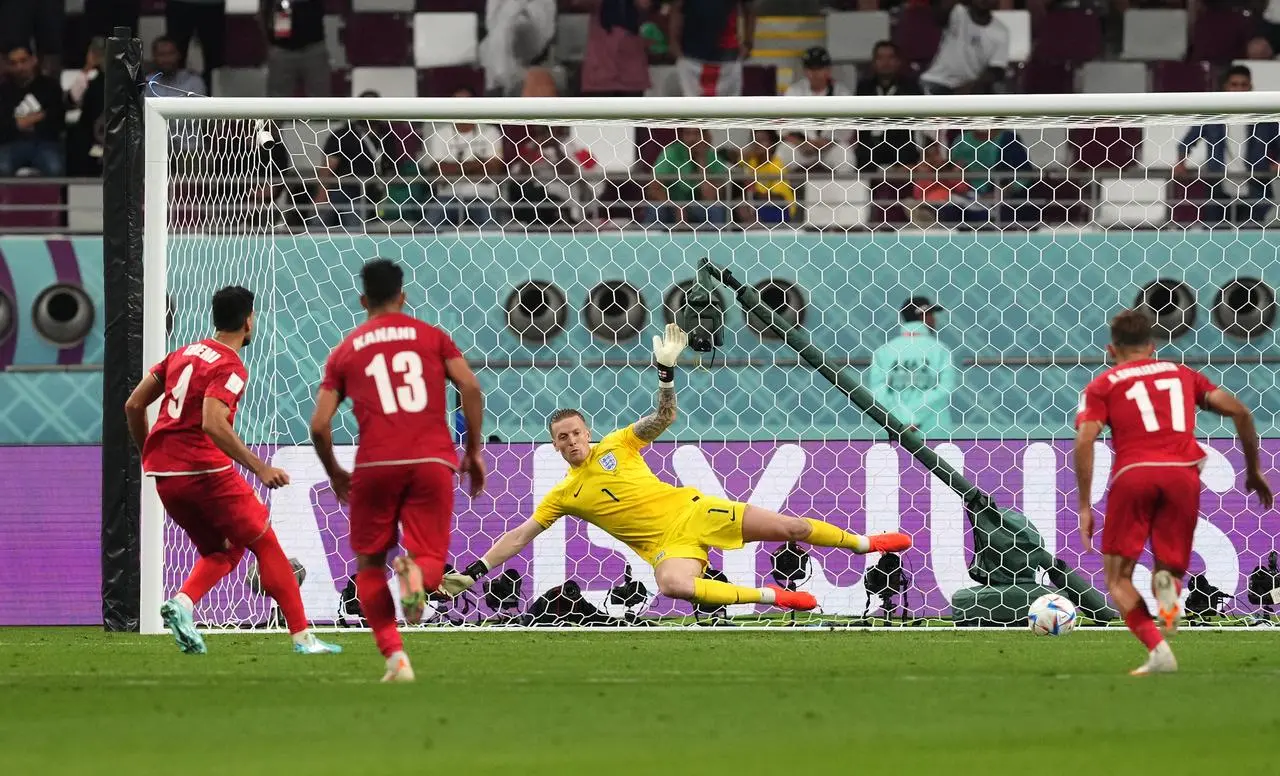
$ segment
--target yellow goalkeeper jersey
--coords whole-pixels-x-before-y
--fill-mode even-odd
[[[571,468],[563,480],[542,499],[532,518],[544,527],[549,527],[562,516],[571,515],[590,522],[626,544],[647,561],[653,562],[674,523],[687,512],[699,491],[689,487],[678,487],[658,480],[639,453],[648,443],[637,436],[632,427],[628,426],[609,434],[594,445],[588,458],[583,464]]]

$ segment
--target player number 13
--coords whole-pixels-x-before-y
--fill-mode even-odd
[[[365,370],[365,375],[373,378],[384,414],[393,414],[400,411],[411,413],[421,412],[427,405],[427,390],[423,379],[422,362],[418,353],[411,351],[400,351],[391,356],[390,372],[385,354],[379,354],[374,357]],[[402,385],[393,387],[391,373],[402,376]]]
[[[1168,393],[1170,408],[1171,427],[1173,431],[1181,432],[1186,430],[1186,410],[1183,398],[1182,381],[1176,378],[1167,378],[1154,381],[1154,388]],[[1146,385],[1142,382],[1135,382],[1123,396],[1137,402],[1145,430],[1149,432],[1160,431],[1160,423]]]

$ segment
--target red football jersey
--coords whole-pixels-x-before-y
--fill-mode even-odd
[[[329,355],[320,388],[335,390],[341,399],[351,398],[359,431],[356,465],[407,463],[438,461],[457,468],[457,455],[447,417],[445,361],[463,357],[451,337],[439,329],[404,313],[380,315],[359,326]]]
[[[1127,469],[1139,465],[1195,465],[1207,457],[1195,438],[1195,413],[1205,396],[1217,387],[1196,370],[1175,363],[1153,359],[1145,359],[1109,369],[1089,383],[1082,394],[1076,426],[1093,420],[1111,427],[1115,455],[1111,480],[1115,479]]]
[[[247,371],[236,351],[214,339],[207,339],[173,351],[150,371],[164,386],[165,390],[157,420],[144,442],[143,465],[145,474],[159,476],[207,473],[231,467],[232,460],[216,446],[203,431],[203,402],[206,397],[219,399],[228,406],[232,423],[240,396],[247,384]]]

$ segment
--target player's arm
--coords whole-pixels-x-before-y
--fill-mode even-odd
[[[449,597],[453,597],[470,588],[481,578],[491,570],[501,565],[519,553],[547,528],[535,518],[529,518],[519,526],[503,534],[484,555],[467,566],[462,573],[451,573],[445,575],[438,592]]]
[[[1272,492],[1262,472],[1259,454],[1259,438],[1251,411],[1237,398],[1226,390],[1215,388],[1204,395],[1202,402],[1205,409],[1225,417],[1229,417],[1233,421],[1246,463],[1246,489],[1250,492],[1256,493],[1266,508],[1272,507],[1273,499]]]
[[[482,440],[484,411],[484,396],[478,379],[464,357],[447,358],[444,363],[447,378],[457,387],[461,398],[463,414],[467,429],[466,440],[466,449],[462,463],[462,470],[469,475],[471,497],[477,496],[483,488],[485,480],[485,466],[479,454]]]
[[[637,437],[646,442],[653,442],[676,420],[677,407],[674,380],[676,364],[688,341],[687,335],[677,324],[667,324],[662,337],[655,336],[653,340],[654,357],[659,377],[659,385],[654,412],[638,420],[633,426],[633,430]]]
[[[202,428],[204,432],[216,446],[233,460],[251,471],[269,488],[279,488],[289,483],[289,476],[281,469],[269,466],[249,449],[234,430],[231,423],[231,409],[222,399],[205,395],[202,406]]]
[[[1094,446],[1104,425],[1098,420],[1084,420],[1079,423],[1074,444],[1073,458],[1077,489],[1078,511],[1080,523],[1080,530],[1086,549],[1092,550],[1093,546],[1094,524],[1092,512],[1092,488],[1095,453]]]
[[[322,464],[329,479],[333,490],[340,502],[346,502],[350,483],[350,474],[340,466],[335,456],[332,435],[332,422],[341,400],[337,390],[322,386],[318,393],[310,425],[310,436],[315,451]]]
[[[153,372],[148,372],[136,386],[125,405],[125,410],[128,426],[134,442],[138,449],[142,450],[146,437],[149,432],[149,424],[147,418],[147,408],[164,394],[164,387],[158,376]]]

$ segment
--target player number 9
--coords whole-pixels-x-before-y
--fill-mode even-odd
[[[365,371],[365,375],[373,378],[384,414],[393,414],[400,411],[411,413],[421,412],[427,405],[427,393],[422,371],[422,362],[419,354],[413,351],[399,351],[392,356],[389,371],[386,356],[380,353],[372,359]],[[402,377],[403,385],[393,387],[391,376],[392,372]]]

